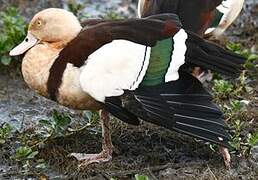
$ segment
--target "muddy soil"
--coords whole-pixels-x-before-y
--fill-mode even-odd
[[[77,162],[73,159],[67,157],[68,154],[74,152],[95,153],[101,151],[101,134],[100,127],[96,126],[93,131],[84,131],[65,138],[58,138],[50,142],[40,150],[40,157],[44,158],[48,163],[49,167],[40,174],[31,173],[22,175],[18,166],[14,163],[8,161],[7,157],[9,153],[2,151],[7,150],[14,151],[7,145],[0,153],[0,179],[19,179],[45,177],[52,179],[95,179],[99,180],[114,177],[118,179],[133,179],[135,174],[145,174],[151,179],[258,179],[258,147],[252,149],[253,155],[247,158],[233,155],[232,166],[229,171],[224,168],[222,159],[217,151],[213,152],[209,146],[188,137],[148,124],[144,124],[139,127],[128,126],[114,119],[112,125],[112,133],[113,143],[115,150],[112,162],[107,163],[100,165],[92,165],[88,168],[82,171],[77,169]],[[24,84],[22,77],[9,73],[0,75],[0,124],[7,122],[14,124],[19,127],[21,131],[28,129],[33,128],[38,120],[49,118],[53,109],[63,112],[69,112],[74,122],[82,126],[87,121],[75,112],[56,104],[37,95]],[[255,0],[247,0],[242,16],[236,22],[227,33],[227,38],[231,41],[240,42],[257,52],[258,28],[258,2]],[[92,1],[88,0],[79,2],[90,2],[85,8],[86,11],[94,16],[102,16],[108,10],[117,10],[124,16],[135,16],[136,5],[130,3],[131,1],[114,0],[112,2],[105,0]],[[22,13],[30,18],[35,11],[47,7],[66,7],[63,1],[52,1],[42,0],[35,8],[27,8],[36,6],[29,3],[28,7],[22,7]],[[8,1],[8,3],[21,3],[25,1]],[[3,1],[7,5],[5,0],[0,0],[0,5]],[[258,115],[255,120],[258,121]]]

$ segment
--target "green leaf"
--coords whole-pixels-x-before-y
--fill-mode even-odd
[[[253,61],[258,59],[258,55],[256,54],[252,54],[248,57],[248,61]]]
[[[1,11],[0,14],[0,60],[0,64],[6,65],[10,65],[12,58],[7,55],[10,50],[17,44],[22,41],[22,40],[25,36],[25,30],[27,26],[26,24],[27,24],[25,20],[19,13],[17,9],[17,8],[12,7],[8,7],[5,11]]]
[[[230,94],[233,90],[233,86],[230,82],[223,80],[216,80],[215,78],[214,83],[214,84],[213,88],[212,88],[216,95],[217,94],[219,96],[226,96]]]
[[[2,64],[7,66],[10,65],[12,59],[10,58],[12,57],[6,56],[2,56],[1,58],[1,62]]]
[[[32,152],[31,148],[24,146],[17,148],[16,151],[15,155],[11,157],[14,159],[19,160],[25,158],[31,153],[32,153]]]
[[[22,147],[17,148],[15,154],[16,155],[11,156],[11,158],[17,160],[15,161],[20,161],[28,159],[32,159],[36,157],[35,156],[40,152],[36,151],[33,151],[30,147],[24,146],[20,146]]]
[[[243,109],[244,105],[245,104],[238,100],[232,100],[230,103],[232,110],[232,111],[237,112],[241,111]]]
[[[12,127],[8,124],[6,123],[1,126],[3,127],[0,127],[0,144],[4,144],[9,137],[10,139],[12,132]]]
[[[57,127],[60,128],[67,126],[71,123],[71,118],[67,115],[59,113],[57,110],[54,110],[53,113],[53,119]]]
[[[58,127],[63,127],[68,126],[71,122],[71,121],[70,117],[66,116],[61,116],[59,120],[57,121],[58,123],[57,122]]]
[[[136,180],[149,180],[149,178],[147,176],[143,175],[136,174],[135,177]]]
[[[235,52],[238,51],[240,51],[242,48],[241,44],[237,43],[229,43],[228,45],[227,43],[227,47],[226,45],[227,49],[228,49]]]
[[[258,132],[254,133],[256,134],[252,134],[250,140],[249,139],[249,144],[252,146],[254,146],[258,144]]]

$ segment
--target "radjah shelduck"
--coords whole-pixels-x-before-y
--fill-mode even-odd
[[[66,10],[52,8],[41,11],[34,16],[29,26],[27,36],[24,41],[9,53],[13,56],[25,53],[22,63],[22,74],[28,86],[42,95],[70,108],[84,110],[101,110],[101,119],[103,130],[103,152],[96,154],[71,153],[80,161],[80,166],[85,166],[94,162],[104,162],[112,159],[112,145],[109,130],[109,118],[108,113],[129,124],[140,125],[140,119],[182,133],[225,147],[229,146],[230,137],[226,130],[227,126],[224,121],[223,115],[219,108],[212,102],[212,96],[205,90],[197,79],[183,69],[188,66],[201,66],[225,74],[234,76],[238,74],[244,59],[237,55],[227,51],[216,45],[204,40],[191,32],[183,29],[177,16],[173,14],[160,14],[141,19],[132,19],[112,21],[104,20],[88,20],[80,24],[76,17]]]
[[[244,0],[139,0],[138,5],[138,15],[141,17],[145,17],[151,15],[163,13],[174,13],[178,15],[182,23],[184,28],[193,32],[197,33],[202,36],[202,35],[218,37],[222,35],[225,30],[230,26],[240,13],[244,3]]]

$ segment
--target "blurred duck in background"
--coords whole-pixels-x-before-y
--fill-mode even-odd
[[[217,38],[222,35],[238,16],[240,13],[244,4],[244,0],[139,0],[138,5],[138,13],[139,17],[144,17],[156,14],[165,13],[174,13],[178,15],[182,23],[184,28],[191,31],[196,33],[202,36],[205,35],[210,37],[212,36]]]

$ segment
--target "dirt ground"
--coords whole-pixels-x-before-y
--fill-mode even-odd
[[[188,137],[173,133],[164,129],[146,125],[137,128],[131,127],[113,128],[113,143],[115,150],[112,162],[100,165],[93,165],[82,171],[78,171],[76,161],[64,158],[68,152],[88,152],[86,153],[99,152],[101,149],[101,144],[100,135],[94,136],[85,133],[76,135],[77,136],[64,139],[60,139],[49,145],[43,152],[47,154],[52,159],[51,163],[61,172],[67,174],[66,178],[74,178],[109,179],[112,177],[119,179],[129,179],[133,178],[135,174],[142,174],[146,175],[151,179],[257,179],[258,175],[252,167],[251,163],[244,159],[233,156],[233,162],[230,171],[224,168],[222,159],[218,153],[214,152],[207,146]]]

